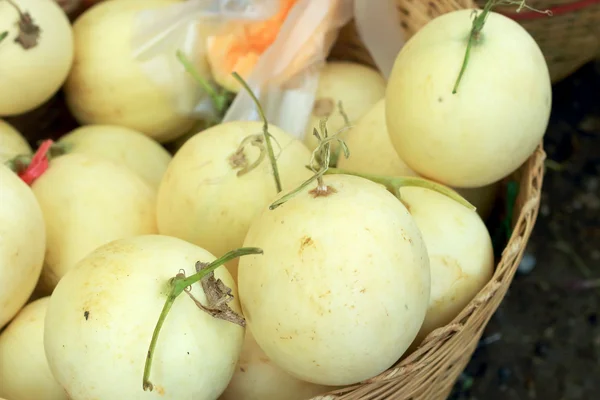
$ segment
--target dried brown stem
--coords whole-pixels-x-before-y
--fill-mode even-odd
[[[30,14],[21,10],[21,8],[12,0],[4,0],[16,10],[19,16],[17,23],[19,30],[18,34],[14,41],[19,44],[20,44],[23,49],[27,50],[37,46],[41,31],[40,27],[36,24]]]
[[[241,143],[236,151],[229,158],[229,162],[233,169],[242,168],[238,171],[237,176],[241,176],[255,169],[263,161],[267,154],[267,150],[265,146],[265,140],[263,134],[257,134],[246,137]],[[256,147],[260,150],[259,157],[251,164],[248,163],[248,159],[245,154],[244,151],[246,145],[251,145]]]

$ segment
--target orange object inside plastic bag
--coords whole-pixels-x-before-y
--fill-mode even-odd
[[[235,92],[239,91],[240,85],[231,74],[236,71],[244,80],[250,74],[260,57],[274,42],[290,11],[299,0],[280,0],[279,11],[268,20],[246,23],[232,22],[224,34],[219,34],[209,37],[207,41],[207,58],[214,78],[217,83],[228,90]]]

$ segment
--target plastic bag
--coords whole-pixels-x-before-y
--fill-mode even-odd
[[[134,22],[132,42],[133,55],[147,75],[170,95],[176,110],[185,115],[204,116],[215,113],[207,95],[187,72],[176,56],[176,51],[181,51],[204,76],[209,76],[209,68],[205,58],[205,43],[207,34],[217,32],[228,20],[247,21],[266,19],[275,13],[278,7],[278,0],[189,0],[156,10],[147,10],[139,13]]]
[[[260,102],[268,121],[297,137],[302,138],[312,110],[317,87],[320,67],[324,64],[340,28],[353,17],[353,0],[299,0],[290,11],[274,43],[261,56],[250,75],[245,79]],[[244,120],[259,120],[259,115],[249,93],[240,91],[229,108],[223,121]]]
[[[387,81],[388,79],[397,55],[405,43],[405,39],[398,16],[395,0],[354,0],[354,15],[357,31],[365,47],[372,57],[377,67]]]
[[[325,61],[341,27],[354,18],[358,33],[366,49],[371,55],[378,69],[387,81],[397,55],[405,42],[394,0],[338,0],[322,1],[300,0],[290,13],[276,40],[268,51],[263,54],[252,73],[247,80],[260,101],[269,122],[278,126],[299,138],[303,136],[312,111],[318,84],[319,70]],[[258,120],[259,117],[249,95],[240,92],[225,116],[225,121],[244,119]]]
[[[274,41],[260,56],[245,80],[259,100],[269,122],[301,139],[312,112],[321,67],[325,61],[340,29],[354,17],[359,34],[383,75],[387,78],[397,54],[404,42],[393,0],[297,0],[289,11]],[[206,59],[207,43],[215,36],[243,30],[240,25],[251,22],[268,20],[278,12],[282,2],[278,0],[189,0],[160,10],[141,12],[136,21],[133,40],[134,56],[151,78],[170,93],[179,112],[199,116],[214,116],[215,111],[208,96],[187,72],[175,56],[175,51],[180,50],[209,77],[210,69]],[[223,122],[238,120],[261,120],[255,105],[246,90],[240,90],[224,116]]]
[[[156,11],[152,10],[141,12],[136,19],[133,37],[133,55],[146,73],[172,97],[176,110],[183,114],[201,117],[215,114],[211,102],[207,95],[186,71],[174,54],[179,49],[197,68],[204,77],[211,76],[206,54],[207,44],[213,37],[231,32],[235,33],[242,23],[264,21],[276,14],[282,2],[278,0],[189,0]],[[318,69],[325,61],[340,28],[353,17],[353,0],[297,0],[289,11],[273,42],[260,56],[245,80],[260,101],[268,121],[297,136],[302,134],[311,111],[318,80]],[[247,92],[241,89],[225,115],[224,121],[239,120],[259,120],[256,107]]]

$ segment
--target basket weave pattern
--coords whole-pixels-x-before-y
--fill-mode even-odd
[[[545,152],[541,143],[528,161],[511,177],[520,183],[514,218],[512,235],[495,270],[494,276],[466,308],[448,325],[432,332],[417,350],[385,372],[365,382],[315,397],[311,400],[382,400],[387,399],[410,400],[446,400],[456,380],[467,364],[476,348],[486,326],[503,299],[515,274],[536,221],[540,202],[544,171]],[[396,0],[401,23],[407,38],[436,16],[453,10],[477,7],[471,0]],[[373,61],[362,45],[355,28],[351,22],[341,32],[337,42],[331,53],[332,59],[345,59],[373,66]]]
[[[570,75],[582,66],[600,55],[600,0],[528,0],[526,4],[535,9],[541,11],[549,10],[553,12],[551,17],[539,12],[524,10],[517,14],[514,7],[498,7],[496,11],[500,12],[512,18],[521,24],[532,36],[537,42],[545,56],[549,68],[552,81],[557,82]],[[479,5],[485,4],[485,0],[478,0]]]

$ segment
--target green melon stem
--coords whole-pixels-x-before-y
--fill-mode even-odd
[[[206,80],[203,78],[186,55],[181,51],[177,49],[176,56],[186,71],[207,94],[211,99],[213,105],[218,115],[218,123],[222,119],[228,107],[232,94],[224,90],[218,91]]]
[[[409,176],[394,177],[365,174],[337,168],[329,168],[326,172],[326,174],[340,174],[358,176],[380,184],[384,186],[401,201],[400,189],[403,187],[419,187],[429,189],[437,192],[445,196],[474,211],[477,209],[459,194],[446,186],[427,179]]]
[[[536,12],[543,13],[549,16],[552,16],[552,12],[548,10],[543,11],[534,8],[527,5],[525,0],[488,0],[484,6],[483,10],[477,14],[472,23],[472,27],[469,36],[461,68],[453,89],[452,93],[456,94],[460,83],[466,70],[467,65],[470,59],[471,51],[474,44],[479,40],[487,18],[491,12],[493,7],[500,5],[518,5],[516,12],[520,12],[523,8],[529,10]]]
[[[474,18],[468,40],[462,65],[458,76],[453,89],[452,93],[456,94],[460,83],[466,70],[467,65],[469,61],[473,44],[480,38],[481,32],[485,24],[486,19],[490,12],[492,7],[496,5],[496,0],[488,0],[485,5],[483,10]]]
[[[271,141],[272,135],[268,131],[268,121],[258,99],[249,86],[238,73],[234,72],[232,74],[237,81],[238,81],[251,97],[256,106],[261,119],[263,123],[263,134],[273,172],[277,193],[282,192],[282,185],[280,175],[278,170],[277,161]]]
[[[319,143],[317,147],[312,153],[310,163],[307,168],[315,173],[298,187],[292,191],[284,195],[272,203],[269,207],[271,211],[282,205],[294,197],[300,192],[315,181],[317,181],[317,187],[311,191],[316,197],[320,197],[328,195],[336,191],[324,184],[323,178],[331,163],[331,142],[338,141],[341,149],[345,157],[348,158],[350,154],[346,143],[338,135],[348,128],[342,128],[341,130],[330,136],[327,129],[327,116],[320,121],[320,127],[321,133],[314,127],[313,134],[317,139]]]
[[[263,254],[263,250],[259,248],[248,247],[246,248],[240,248],[229,252],[209,264],[198,272],[188,277],[179,274],[168,281],[169,293],[166,300],[152,335],[150,345],[146,357],[143,378],[143,384],[142,386],[144,391],[152,391],[154,386],[150,381],[150,376],[153,358],[155,351],[159,335],[168,314],[178,296],[182,294],[188,287],[200,281],[206,276],[221,266],[234,259],[246,255],[259,254]]]

